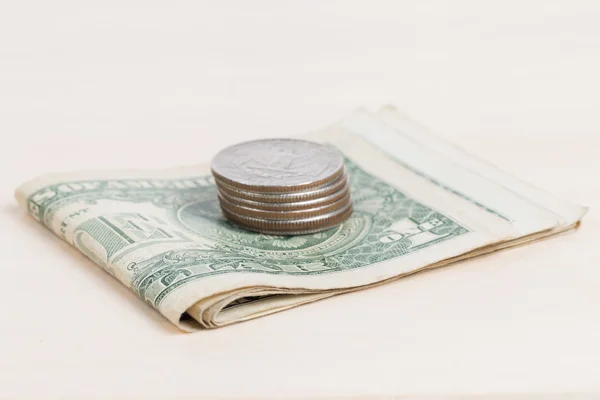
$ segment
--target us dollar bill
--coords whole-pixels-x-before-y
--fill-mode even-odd
[[[277,236],[249,232],[227,222],[220,211],[215,184],[208,165],[149,171],[107,171],[46,175],[25,183],[15,191],[18,202],[31,216],[103,268],[183,331],[218,327],[258,317],[324,298],[384,283],[424,269],[443,266],[467,258],[536,240],[575,228],[588,210],[584,207],[567,203],[508,174],[438,137],[394,108],[387,106],[375,113],[359,110],[323,129],[300,137],[334,146],[343,153],[350,180],[355,212],[350,219],[338,227],[319,233],[295,236]]]

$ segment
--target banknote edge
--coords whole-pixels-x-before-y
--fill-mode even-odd
[[[402,134],[402,128],[398,120],[403,120],[417,129],[421,135],[426,136],[447,150],[453,151],[462,158],[452,160],[470,170],[475,171],[473,167],[466,165],[464,161],[467,160],[478,168],[498,174],[505,181],[501,182],[491,177],[479,174],[484,178],[492,181],[515,193],[519,193],[530,201],[566,219],[566,225],[581,220],[589,211],[590,207],[568,201],[555,194],[548,191],[504,170],[499,166],[481,158],[455,143],[446,139],[422,123],[414,119],[393,105],[389,104],[383,106],[377,111],[371,114],[393,128],[397,133]],[[562,210],[557,210],[551,202],[558,203]],[[391,118],[385,118],[386,113]]]

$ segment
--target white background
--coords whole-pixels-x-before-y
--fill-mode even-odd
[[[236,326],[189,335],[182,334],[105,273],[17,210],[12,193],[20,182],[43,173],[84,169],[155,168],[204,162],[223,146],[249,138],[292,135],[321,127],[362,105],[373,109],[390,102],[440,134],[529,181],[574,202],[594,207],[600,206],[600,2],[594,1],[97,1],[0,1],[0,136],[1,265],[0,396],[100,395],[172,396],[307,396],[442,393],[446,394],[600,392],[600,296],[599,215],[593,207],[579,232],[419,275],[386,286],[320,302]]]

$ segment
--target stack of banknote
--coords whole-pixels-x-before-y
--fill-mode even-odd
[[[294,139],[265,139],[241,143],[223,150],[215,156],[211,168],[215,181],[221,208],[225,217],[234,224],[249,230],[262,233],[280,235],[301,235],[323,231],[335,227],[348,219],[352,213],[352,205],[348,178],[341,153],[334,148],[310,141]]]
[[[303,234],[251,231],[231,222],[224,216],[220,200],[232,194],[216,184],[209,164],[161,171],[103,171],[42,176],[22,185],[16,192],[17,200],[31,216],[106,270],[174,324],[185,331],[218,327],[262,316],[321,299],[381,284],[426,269],[443,266],[483,254],[545,238],[577,227],[587,208],[565,202],[512,176],[445,141],[391,106],[374,113],[359,110],[323,129],[304,135],[300,139],[320,143],[340,153],[352,196],[353,213],[346,221],[329,229]],[[245,196],[235,196],[247,201],[255,201],[245,188]]]

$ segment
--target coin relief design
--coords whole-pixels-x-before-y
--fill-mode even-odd
[[[315,187],[330,181],[341,175],[343,171],[343,159],[340,153],[336,149],[320,144],[302,140],[290,139],[267,139],[241,143],[225,149],[213,157],[212,170],[215,177],[230,185],[248,190],[283,192],[306,189],[310,187]]]

